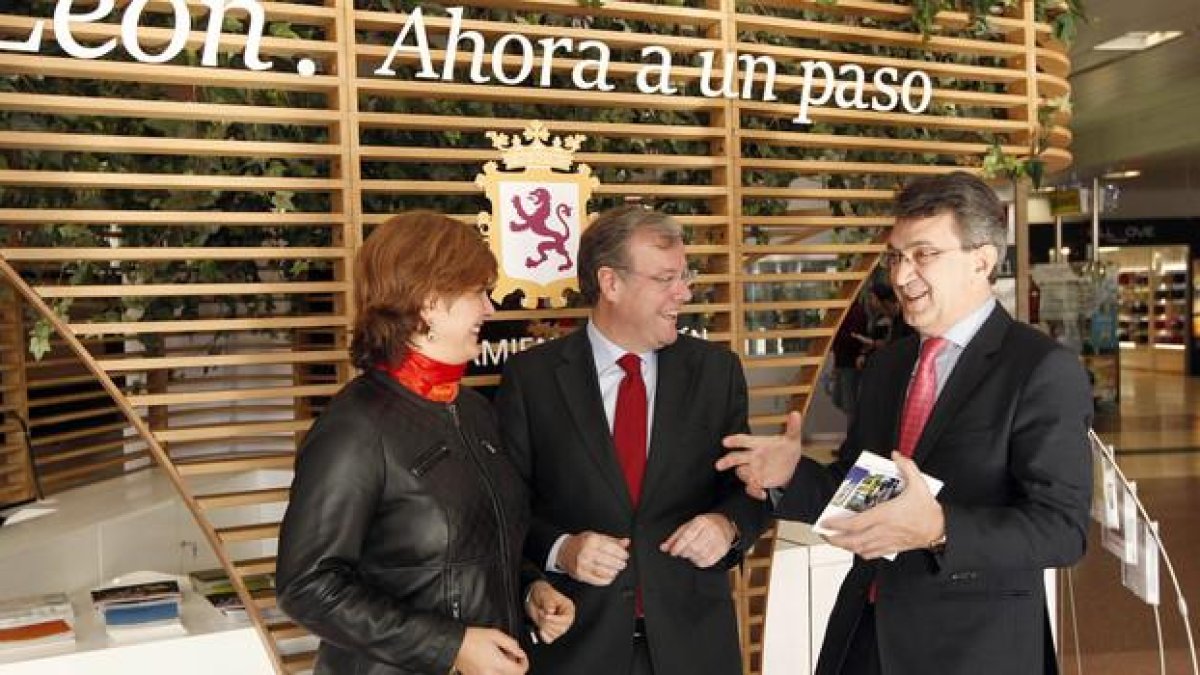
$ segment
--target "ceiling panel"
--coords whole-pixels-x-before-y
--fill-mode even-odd
[[[1178,165],[1189,157],[1200,156],[1200,0],[1084,0],[1090,21],[1081,28],[1079,38],[1072,49],[1073,149],[1076,160],[1071,172],[1083,180],[1112,167],[1137,166],[1152,176],[1155,163]],[[1093,46],[1133,30],[1183,30],[1185,36],[1143,52],[1097,52]]]

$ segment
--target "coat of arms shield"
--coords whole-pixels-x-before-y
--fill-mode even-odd
[[[549,131],[539,122],[534,120],[522,134],[528,144],[522,144],[521,138],[493,132],[487,134],[496,149],[501,150],[506,171],[501,171],[495,162],[488,162],[474,182],[485,190],[493,211],[479,213],[477,221],[499,263],[499,277],[492,295],[498,301],[517,289],[524,291],[522,302],[526,307],[535,307],[539,298],[547,298],[552,306],[559,307],[566,305],[565,291],[576,289],[577,253],[581,234],[590,219],[586,209],[593,190],[599,184],[587,165],[578,164],[572,172],[573,156],[585,137],[577,135],[549,140]]]

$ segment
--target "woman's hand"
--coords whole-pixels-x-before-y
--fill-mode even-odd
[[[538,580],[532,584],[526,605],[526,612],[537,628],[538,638],[543,642],[549,644],[568,631],[575,618],[575,606],[571,599],[561,593],[545,580]]]
[[[463,675],[523,675],[528,670],[528,660],[525,654],[520,648],[516,640],[499,630],[487,628],[468,627],[454,663],[454,672]]]

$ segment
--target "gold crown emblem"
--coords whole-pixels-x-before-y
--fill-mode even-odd
[[[569,171],[575,154],[587,136],[579,134],[563,137],[556,136],[550,142],[550,134],[541,121],[535,120],[520,134],[515,136],[490,131],[485,134],[492,141],[494,148],[502,152],[501,158],[507,170],[517,170],[528,168],[542,168]],[[521,136],[529,143],[522,143]]]

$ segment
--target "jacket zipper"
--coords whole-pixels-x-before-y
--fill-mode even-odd
[[[448,403],[447,406],[455,428],[467,451],[478,471],[489,497],[499,528],[499,540],[501,555],[500,571],[505,593],[505,613],[508,619],[509,630],[518,631],[520,625],[513,613],[509,600],[515,596],[507,570],[510,559],[507,540],[508,528],[496,489],[492,483],[488,473],[474,450],[461,424],[456,403]],[[488,451],[496,452],[489,444]]]

